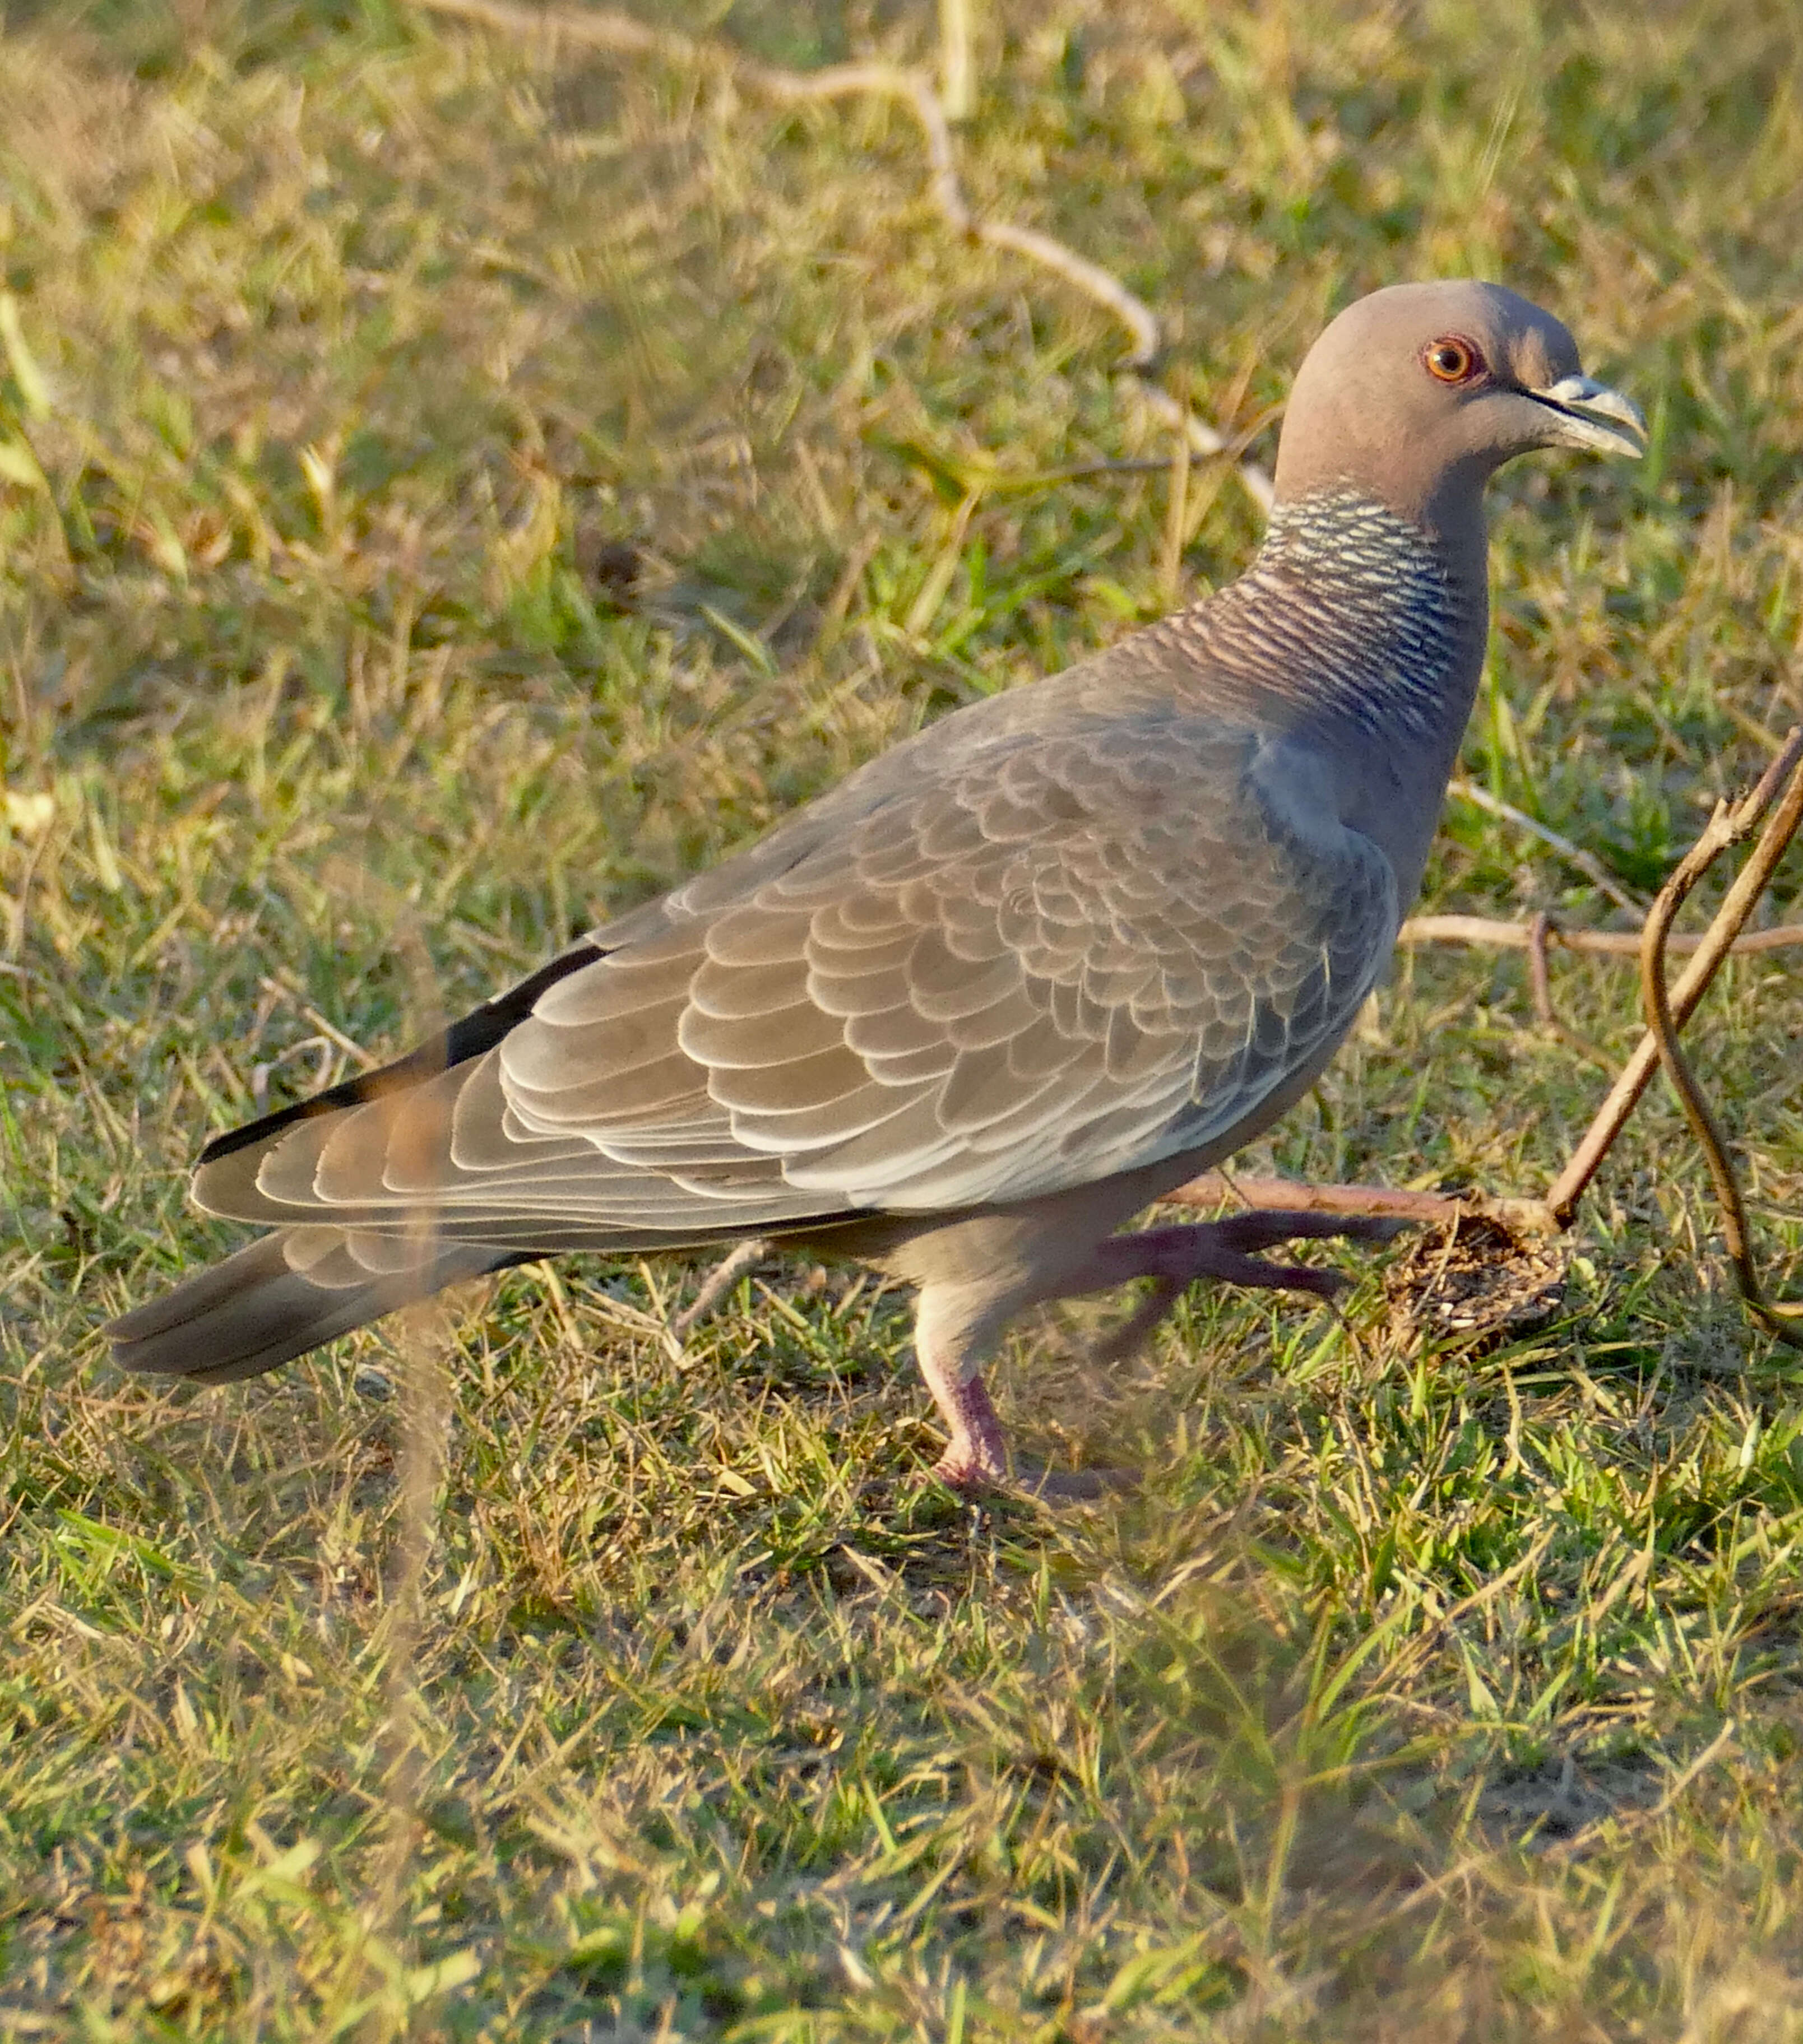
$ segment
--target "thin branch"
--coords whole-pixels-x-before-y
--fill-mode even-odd
[[[1551,997],[1547,951],[1551,929],[1550,917],[1544,911],[1536,914],[1530,922],[1528,952],[1531,993],[1537,1017],[1547,1026],[1556,1026],[1556,1015]]]
[[[1515,1236],[1555,1232],[1555,1224],[1544,1202],[1532,1199],[1499,1198],[1477,1193],[1451,1195],[1360,1184],[1303,1184],[1279,1178],[1260,1178],[1215,1171],[1203,1174],[1167,1194],[1160,1204],[1213,1208],[1236,1200],[1251,1208],[1379,1216],[1428,1226],[1446,1226],[1465,1218],[1493,1220]]]
[[[259,981],[259,988],[282,999],[293,1001],[301,1016],[333,1045],[352,1059],[359,1071],[374,1070],[381,1061],[352,1039],[308,1002],[296,986],[286,980],[263,975]]]
[[[1110,271],[1038,229],[975,216],[963,194],[946,105],[928,77],[919,71],[881,63],[852,63],[803,73],[759,63],[717,41],[659,29],[613,10],[525,6],[508,0],[418,0],[426,10],[476,24],[509,36],[563,40],[614,55],[652,56],[710,73],[783,105],[866,95],[894,100],[912,114],[926,148],[932,198],[954,234],[1025,257],[1071,286],[1120,321],[1132,339],[1132,351],[1121,367],[1156,420],[1168,430],[1186,432],[1192,451],[1209,458],[1235,454],[1236,442],[1192,413],[1153,378],[1163,344],[1163,327],[1153,309]],[[1256,463],[1237,459],[1236,469],[1247,493],[1263,511],[1268,512],[1275,495],[1269,474]]]
[[[600,9],[574,13],[548,7],[514,6],[504,0],[424,0],[432,9],[511,36],[538,35],[552,42],[562,38],[617,54],[655,56],[670,62],[720,68],[717,48],[677,32],[657,29],[625,13]]]
[[[1533,951],[1534,924],[1503,921],[1461,914],[1421,916],[1406,920],[1399,929],[1396,942],[1402,946],[1444,943]],[[1547,947],[1579,953],[1639,960],[1642,943],[1641,930],[1617,932],[1565,928],[1548,917],[1545,936]],[[1790,924],[1740,934],[1731,947],[1733,955],[1745,956],[1803,945],[1803,924]],[[1669,955],[1689,956],[1699,950],[1706,939],[1701,936],[1673,936],[1667,947]]]
[[[1466,779],[1457,779],[1451,783],[1447,792],[1529,833],[1552,849],[1589,879],[1620,908],[1638,917],[1642,912],[1642,905],[1622,886],[1598,859],[1536,818]]]
[[[1746,870],[1756,877],[1739,911],[1743,921],[1803,821],[1803,728],[1797,728],[1752,794],[1733,808],[1719,802],[1708,828],[1663,886],[1647,922],[1641,956],[1643,1005],[1661,1062],[1706,1159],[1722,1218],[1725,1245],[1741,1296],[1750,1313],[1769,1334],[1792,1347],[1803,1350],[1803,1304],[1777,1304],[1766,1298],[1753,1258],[1744,1204],[1723,1130],[1678,1041],[1667,981],[1664,951],[1672,924],[1695,884],[1722,851],[1749,837],[1787,772],[1790,782]]]
[[[1671,1032],[1681,1028],[1719,970],[1772,874],[1789,840],[1769,827],[1755,851],[1736,878],[1668,1001]],[[1659,1039],[1648,1030],[1628,1062],[1578,1146],[1547,1196],[1547,1203],[1561,1227],[1569,1224],[1580,1198],[1638,1102],[1659,1062]],[[1779,757],[1773,762],[1754,791],[1733,813],[1747,818],[1745,836],[1772,801],[1780,786],[1803,758],[1803,726],[1793,728]]]
[[[1056,275],[1113,315],[1131,335],[1135,346],[1122,367],[1141,377],[1151,375],[1163,348],[1162,329],[1152,309],[1108,271],[1039,230],[1001,221],[976,222],[972,230],[986,244],[1022,255]],[[1198,444],[1192,431],[1192,447],[1204,454],[1222,452],[1228,444],[1223,436],[1204,426],[1205,444]]]
[[[1552,997],[1547,950],[1553,928],[1551,917],[1543,910],[1534,916],[1528,926],[1528,958],[1531,997],[1536,1017],[1544,1030],[1574,1055],[1608,1074],[1613,1072],[1613,1062],[1601,1051],[1564,1022],[1558,1012]]]

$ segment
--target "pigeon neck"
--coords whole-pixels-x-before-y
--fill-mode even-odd
[[[1236,589],[1263,619],[1278,624],[1283,646],[1282,686],[1313,711],[1352,723],[1376,738],[1456,745],[1468,715],[1487,630],[1487,593],[1481,521],[1476,537],[1452,545],[1422,526],[1351,489],[1335,488],[1278,502],[1259,557]]]

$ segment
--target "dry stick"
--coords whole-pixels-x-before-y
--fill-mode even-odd
[[[1733,884],[1697,948],[1690,964],[1669,995],[1668,1011],[1672,1032],[1682,1028],[1720,967],[1772,875],[1797,823],[1780,832],[1776,818]],[[1547,1205],[1559,1228],[1568,1226],[1581,1198],[1643,1092],[1659,1062],[1659,1040],[1650,1030],[1638,1045],[1570,1160],[1547,1195]],[[1803,755],[1803,726],[1789,733],[1783,750],[1734,815],[1745,817],[1744,838]]]
[[[1514,923],[1470,916],[1449,914],[1419,916],[1404,921],[1396,939],[1399,946],[1445,943],[1534,951],[1536,922]],[[1580,953],[1639,960],[1643,939],[1641,930],[1616,932],[1586,928],[1567,929],[1548,916],[1544,940],[1547,947]],[[1739,957],[1803,945],[1803,924],[1790,924],[1743,933],[1733,940],[1732,954]],[[1669,955],[1690,955],[1701,949],[1706,939],[1697,935],[1671,936],[1666,947]]]
[[[1537,912],[1529,924],[1528,962],[1531,996],[1536,1018],[1544,1029],[1574,1055],[1607,1073],[1613,1072],[1613,1064],[1602,1051],[1565,1023],[1555,1009],[1551,992],[1547,948],[1552,928],[1551,917],[1544,911]]]
[[[512,36],[559,38],[615,54],[652,56],[711,71],[736,85],[786,105],[864,95],[889,98],[912,114],[926,147],[932,198],[947,225],[959,236],[1020,255],[1063,279],[1118,320],[1132,337],[1132,349],[1121,368],[1155,417],[1168,429],[1186,432],[1192,451],[1205,457],[1237,456],[1237,443],[1194,414],[1153,379],[1164,340],[1159,321],[1150,307],[1111,272],[1040,230],[974,215],[961,188],[947,107],[927,75],[884,63],[846,63],[806,74],[759,63],[717,42],[659,29],[611,10],[527,7],[507,0],[419,0],[427,10],[467,21]],[[1268,512],[1275,495],[1271,478],[1258,464],[1236,458],[1236,472],[1259,509]]]
[[[1447,1226],[1466,1218],[1494,1221],[1513,1235],[1554,1232],[1554,1223],[1543,1201],[1501,1197],[1479,1193],[1447,1194],[1359,1184],[1317,1184],[1211,1170],[1166,1194],[1160,1204],[1213,1208],[1235,1200],[1254,1209],[1381,1216],[1429,1226]]]
[[[1547,949],[1551,926],[1548,915],[1543,911],[1535,914],[1530,923],[1528,952],[1531,994],[1536,1016],[1546,1025],[1556,1027],[1556,1018],[1551,997]]]
[[[709,1315],[727,1291],[770,1253],[771,1244],[765,1238],[757,1237],[742,1241],[716,1266],[703,1282],[690,1304],[671,1320],[669,1330],[679,1347],[692,1329]]]
[[[1788,770],[1790,783],[1742,877],[1755,874],[1755,883],[1742,913],[1747,913],[1803,821],[1803,728],[1798,728],[1753,793],[1733,808],[1719,802],[1705,832],[1667,881],[1647,918],[1641,955],[1643,1005],[1661,1062],[1706,1158],[1722,1217],[1725,1245],[1742,1297],[1750,1314],[1774,1337],[1794,1348],[1803,1349],[1803,1303],[1777,1304],[1765,1297],[1751,1254],[1743,1201],[1720,1125],[1678,1042],[1667,982],[1664,951],[1671,924],[1693,886],[1722,851],[1749,837]]]

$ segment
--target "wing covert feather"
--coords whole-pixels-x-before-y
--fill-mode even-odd
[[[1398,914],[1394,874],[1376,845],[1342,825],[1308,763],[1292,777],[1256,735],[1170,711],[1071,736],[1013,729],[937,779],[889,782],[871,807],[829,797],[831,829],[791,830],[686,886],[593,940],[601,954],[553,981],[495,1047],[410,1089],[287,1129],[263,1155],[251,1194],[243,1166],[219,1183],[248,1218],[336,1220],[392,1231],[423,1199],[434,1201],[456,1239],[517,1243],[529,1225],[613,1240],[690,1238],[866,1210],[947,1210],[1048,1193],[1198,1148],[1255,1124],[1261,1106],[1344,1035],[1390,954]]]

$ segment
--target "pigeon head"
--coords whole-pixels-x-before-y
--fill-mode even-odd
[[[1575,341],[1558,319],[1513,292],[1496,284],[1462,281],[1394,286],[1359,300],[1335,318],[1309,352],[1297,377],[1282,430],[1274,484],[1280,503],[1327,490],[1371,499],[1450,540],[1482,540],[1482,486],[1501,464],[1529,450],[1570,447],[1637,457],[1645,448],[1645,424],[1629,399],[1584,374]]]

